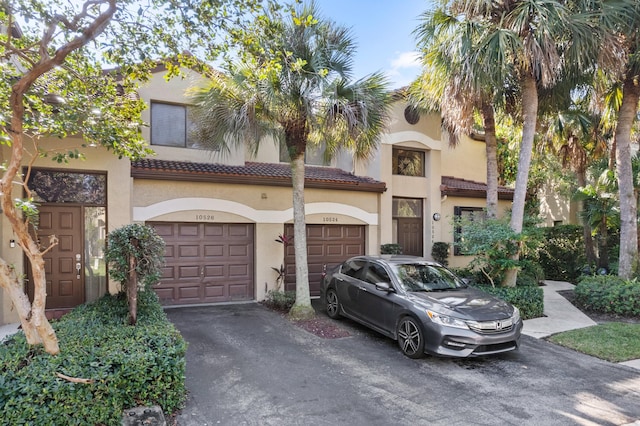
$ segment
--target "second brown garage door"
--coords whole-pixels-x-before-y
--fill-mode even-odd
[[[254,228],[252,224],[182,223],[155,222],[151,224],[165,241],[165,266],[160,283],[154,289],[164,305],[207,303],[254,299]]]
[[[365,227],[361,225],[307,225],[307,250],[309,273],[310,296],[320,296],[320,282],[323,268],[325,264],[330,268],[353,256],[365,254]],[[286,285],[286,290],[295,290],[295,256],[293,244],[288,247],[286,255],[287,268]],[[293,224],[286,224],[285,229],[285,235],[292,237],[294,233]]]

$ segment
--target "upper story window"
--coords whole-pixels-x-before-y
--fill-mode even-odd
[[[425,177],[425,154],[423,151],[419,151],[395,148],[393,150],[393,161],[392,165],[393,169],[393,175],[414,176]]]
[[[190,148],[201,148],[193,134],[194,125],[189,116],[189,107],[185,105],[156,102],[151,102],[151,145]]]

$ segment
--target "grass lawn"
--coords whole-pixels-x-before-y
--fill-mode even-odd
[[[614,322],[599,325],[556,334],[548,338],[552,342],[573,349],[580,352],[613,362],[621,362],[636,359],[640,359],[640,324],[634,324]]]

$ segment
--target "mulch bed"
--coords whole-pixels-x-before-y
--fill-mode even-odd
[[[328,318],[321,317],[317,317],[307,320],[293,321],[294,324],[303,329],[319,337],[327,339],[334,339],[338,338],[349,337],[351,333],[337,325],[335,321]]]
[[[352,336],[348,331],[340,326],[338,321],[333,320],[327,317],[322,313],[317,313],[316,317],[306,320],[290,321],[295,325],[303,329],[308,332],[325,339],[334,339]],[[262,302],[263,305],[268,308],[279,313],[284,317],[288,319],[288,311],[279,308],[268,303]]]

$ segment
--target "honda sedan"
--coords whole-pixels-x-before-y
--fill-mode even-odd
[[[464,357],[494,354],[518,349],[523,324],[518,309],[507,302],[471,287],[445,267],[418,257],[406,256],[358,256],[347,260],[324,275],[321,287],[322,298],[325,302],[327,315],[334,319],[344,316],[360,323],[397,341],[402,352],[408,357],[419,358],[425,353],[444,356]]]

